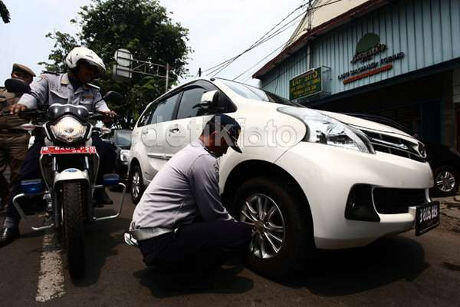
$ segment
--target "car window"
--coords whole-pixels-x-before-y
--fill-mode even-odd
[[[179,94],[176,94],[158,103],[152,117],[151,118],[150,123],[153,124],[160,123],[165,121],[169,121],[173,119],[174,112],[177,100]]]
[[[200,104],[203,93],[207,91],[206,89],[199,87],[194,88],[190,89],[184,91],[181,100],[179,107],[177,118],[186,118],[210,114],[212,113],[202,108],[196,106]]]
[[[138,121],[138,122],[137,126],[140,127],[144,126],[148,124],[149,124],[152,113],[157,104],[155,103],[151,104],[150,104],[141,116]]]

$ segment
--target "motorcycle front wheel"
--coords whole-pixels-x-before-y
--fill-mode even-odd
[[[81,182],[63,182],[62,189],[61,205],[63,209],[63,238],[67,256],[67,260],[70,276],[74,279],[78,279],[84,277],[85,267],[85,255],[84,236],[83,215],[83,211],[85,199],[85,188]]]

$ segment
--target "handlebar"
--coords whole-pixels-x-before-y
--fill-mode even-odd
[[[37,109],[32,109],[34,110],[28,110],[20,111],[17,115],[22,118],[29,119],[39,116],[48,114],[46,113],[48,112]],[[89,112],[89,116],[88,119],[91,120],[97,120],[112,119],[114,120],[120,117],[117,115],[114,117],[107,116],[104,112],[95,111],[97,112]],[[7,116],[12,115],[9,110],[5,111],[0,112],[1,116]]]
[[[29,119],[42,115],[47,114],[45,113],[47,112],[35,109],[33,110],[25,110],[18,113],[15,115],[18,115],[20,118]],[[2,110],[1,115],[4,116],[12,115],[9,110],[5,111],[3,111]]]

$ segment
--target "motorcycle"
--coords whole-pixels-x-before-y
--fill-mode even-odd
[[[102,185],[97,185],[96,181],[99,164],[99,156],[92,142],[91,136],[96,133],[103,133],[102,129],[93,125],[96,121],[104,118],[103,114],[90,112],[85,107],[66,104],[52,104],[46,111],[40,110],[27,110],[18,114],[24,118],[31,119],[31,123],[23,124],[21,128],[25,130],[40,132],[45,136],[45,146],[41,147],[39,160],[42,179],[25,180],[20,183],[22,192],[13,198],[13,204],[24,221],[29,222],[20,204],[20,200],[40,196],[45,201],[45,223],[40,226],[32,226],[33,230],[55,229],[59,236],[66,252],[69,272],[72,278],[82,278],[85,270],[84,224],[117,218],[122,210],[126,187],[121,181],[117,174],[104,174]],[[113,215],[97,217],[92,202],[93,195],[97,189],[102,189],[107,186],[121,186],[123,190],[118,208]],[[25,93],[30,92],[30,86],[18,79],[7,79],[4,84],[8,91],[18,93]],[[108,102],[121,102],[123,98],[119,93],[111,91],[101,98]]]

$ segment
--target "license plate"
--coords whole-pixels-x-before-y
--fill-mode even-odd
[[[42,146],[40,153],[44,155],[48,154],[51,155],[72,154],[96,154],[96,148],[93,146],[71,147],[48,146],[47,146],[43,147]]]
[[[432,202],[427,204],[416,207],[415,233],[417,237],[438,226],[440,224],[439,209],[440,209],[439,202]]]

